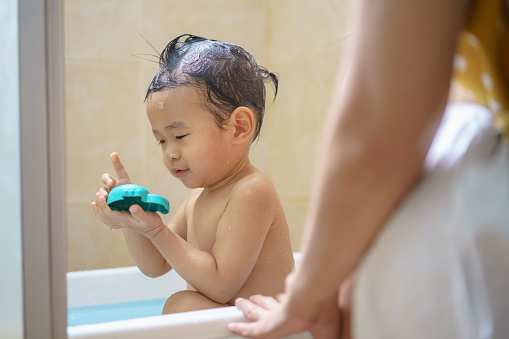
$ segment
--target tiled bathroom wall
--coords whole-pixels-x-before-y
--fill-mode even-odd
[[[271,139],[270,144],[270,175],[278,190],[289,222],[294,250],[298,250],[301,242],[301,235],[305,220],[318,151],[322,136],[322,129],[343,47],[347,40],[348,32],[345,22],[349,12],[348,1],[340,0],[331,1],[289,0],[268,1],[269,35],[267,51],[270,66],[280,74],[281,82],[280,91],[270,118]]]
[[[294,250],[298,250],[306,214],[321,132],[337,68],[348,34],[346,26],[348,0],[325,1],[297,0],[188,0],[184,1],[162,0],[66,0],[64,4],[67,142],[68,228],[68,269],[72,271],[133,265],[124,243],[122,231],[112,231],[96,218],[90,206],[101,183],[100,178],[104,172],[114,173],[109,158],[110,152],[118,152],[133,181],[148,188],[149,192],[167,196],[173,211],[163,219],[169,220],[189,191],[168,173],[161,161],[160,151],[153,137],[145,112],[143,101],[148,84],[157,70],[156,50],[161,51],[167,42],[179,34],[188,33],[239,44],[255,56],[257,62],[280,75],[280,89],[276,101],[272,103],[272,92],[268,88],[268,105],[260,140],[253,147],[250,161],[272,179],[280,195],[289,223]]]

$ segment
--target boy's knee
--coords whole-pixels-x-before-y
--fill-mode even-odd
[[[191,297],[191,294],[195,291],[189,291],[185,290],[187,291],[180,291],[175,293],[168,298],[163,308],[163,314],[169,314],[183,312],[185,312],[181,309],[188,304],[188,302]]]
[[[175,293],[169,297],[164,306],[162,314],[169,314],[185,312],[217,307],[221,307],[221,305],[214,302],[206,297],[200,293],[196,291],[184,290]]]

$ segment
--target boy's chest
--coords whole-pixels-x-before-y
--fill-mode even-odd
[[[187,214],[187,241],[194,247],[207,252],[211,251],[216,239],[217,229],[227,205],[227,199],[218,199],[204,198],[200,197],[196,201],[192,210]]]

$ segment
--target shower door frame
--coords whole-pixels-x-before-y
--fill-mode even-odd
[[[66,198],[64,98],[63,53],[63,9],[62,0],[19,0],[19,62],[21,157],[21,177],[23,265],[24,339],[40,338],[57,339],[67,338],[66,276],[66,217],[65,212]]]

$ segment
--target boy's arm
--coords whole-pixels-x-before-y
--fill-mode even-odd
[[[237,185],[217,228],[215,243],[210,253],[196,249],[168,228],[164,228],[152,237],[152,241],[170,264],[183,278],[197,290],[218,303],[225,303],[232,299],[244,284],[251,273],[257,261],[269,229],[274,219],[277,202],[277,195],[271,183],[266,178],[258,178],[251,182],[245,182]]]
[[[144,235],[136,231],[127,228],[123,228],[123,232],[126,245],[135,263],[142,273],[150,277],[158,277],[168,272],[172,267],[152,242],[151,240]],[[185,207],[189,198],[187,198],[177,212],[168,226],[176,235],[186,240],[187,235],[186,232]]]
[[[145,237],[140,230],[140,228],[154,228],[163,223],[161,218],[156,212],[147,212],[143,221],[135,218],[130,212],[124,211],[112,211],[107,204],[107,197],[112,188],[131,183],[130,178],[117,153],[113,152],[110,156],[111,161],[117,175],[118,179],[116,179],[109,174],[104,174],[101,178],[106,187],[102,187],[96,195],[96,200],[92,204],[93,211],[101,221],[107,225],[112,229],[122,228],[126,244],[133,259],[141,272],[150,277],[157,277],[169,271],[171,267],[150,240]],[[185,206],[188,200],[188,198],[177,212],[169,226],[175,233],[185,239],[186,233]],[[130,207],[130,211],[141,208],[135,205]]]

